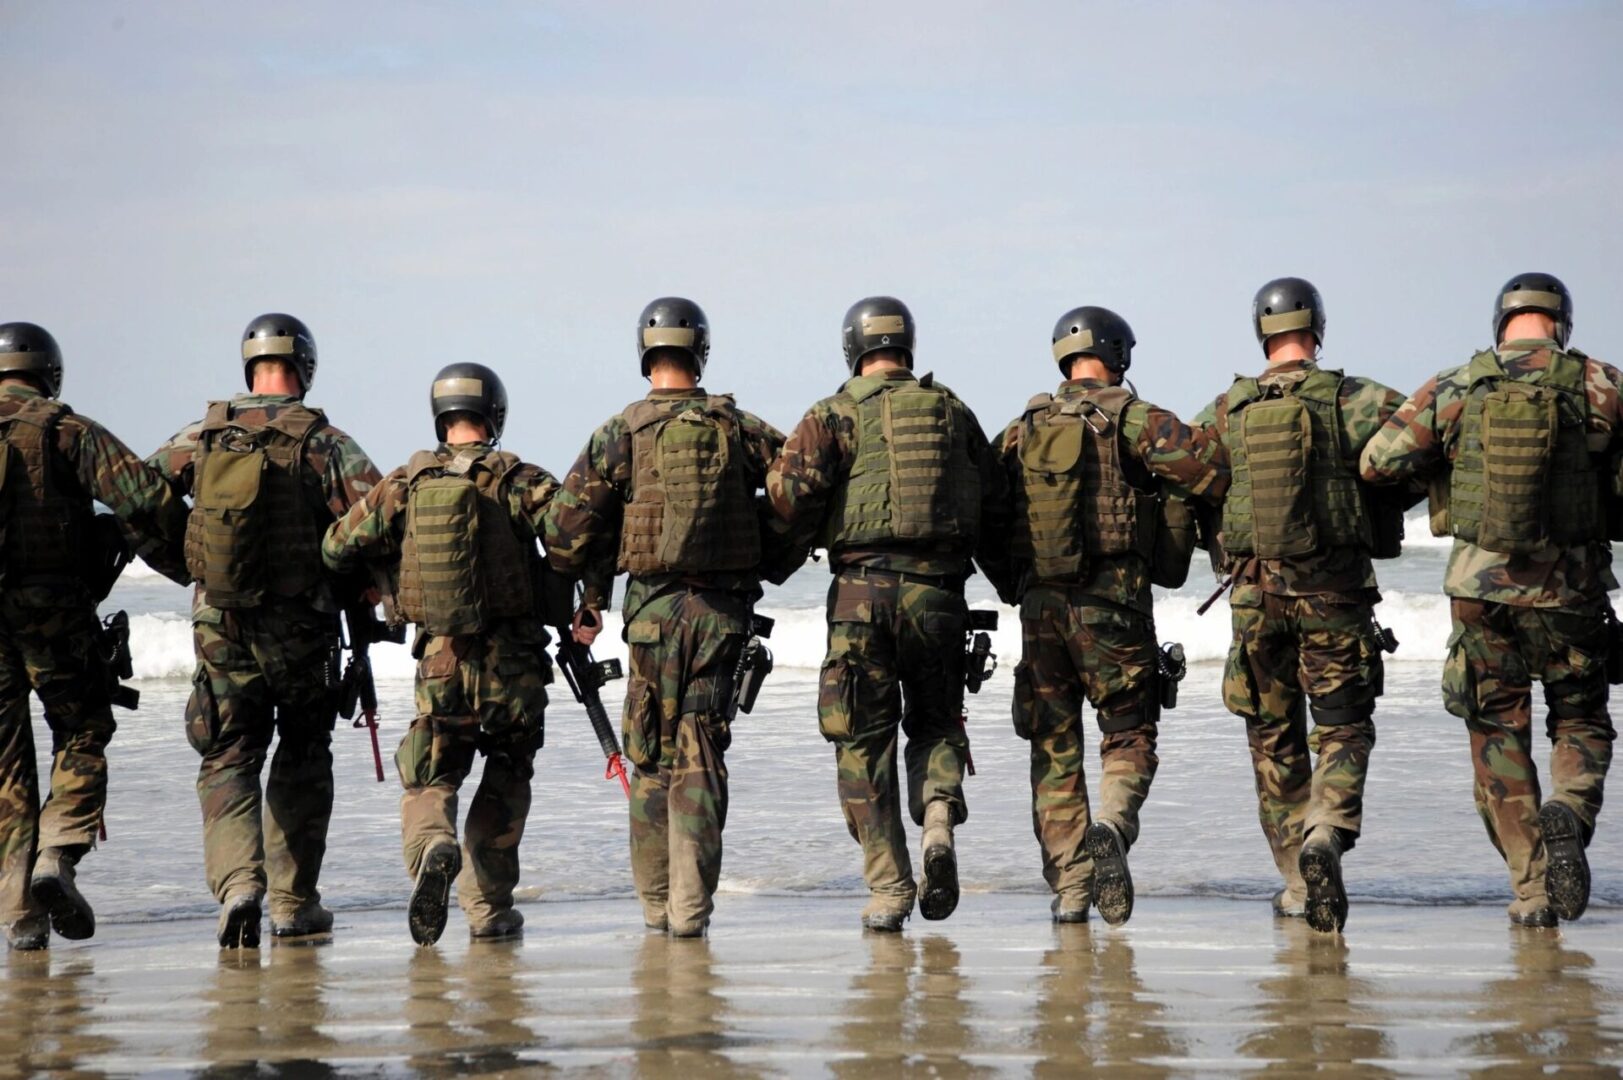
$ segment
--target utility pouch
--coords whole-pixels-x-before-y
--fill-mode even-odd
[[[1311,476],[1312,433],[1310,416],[1306,407],[1294,396],[1256,402],[1245,410],[1243,436],[1251,479],[1255,555],[1264,558],[1285,558],[1308,554],[1319,549]]]
[[[1404,513],[1400,499],[1401,492],[1360,484],[1371,535],[1370,557],[1379,560],[1394,559],[1400,557],[1405,536]]]
[[[486,626],[485,593],[479,574],[478,555],[479,497],[475,483],[461,476],[449,475],[419,480],[412,490],[407,519],[407,531],[421,581],[422,629],[435,636],[480,634]]]
[[[1187,581],[1196,539],[1196,527],[1194,510],[1188,501],[1176,495],[1167,495],[1160,503],[1151,573],[1152,584],[1175,590]]]
[[[1179,642],[1161,644],[1157,654],[1160,692],[1159,697],[1161,708],[1166,711],[1177,707],[1179,685],[1187,675],[1187,662],[1184,648]]]
[[[263,449],[236,450],[220,444],[204,454],[193,514],[200,515],[200,533],[187,552],[190,572],[203,586],[209,605],[224,609],[258,606],[265,591],[265,539],[269,532],[260,512],[260,495],[268,458]]]
[[[1452,485],[1452,471],[1444,468],[1428,480],[1427,491],[1428,513],[1430,531],[1433,537],[1448,537],[1452,535],[1450,504]]]
[[[1492,391],[1482,404],[1483,499],[1477,544],[1487,550],[1504,554],[1529,554],[1541,549],[1548,535],[1546,515],[1546,488],[1559,425],[1558,408],[1554,397],[1515,386]]]

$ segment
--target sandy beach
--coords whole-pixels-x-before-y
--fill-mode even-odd
[[[675,941],[642,930],[629,900],[526,904],[529,934],[518,944],[469,944],[455,917],[439,948],[414,948],[399,909],[342,913],[332,943],[221,955],[204,920],[116,925],[82,946],[55,941],[49,954],[11,954],[0,990],[7,1019],[0,1041],[0,1068],[17,1074],[254,1073],[261,1075],[427,1075],[561,1072],[613,1076],[870,1076],[1069,1075],[1108,1066],[1114,1075],[1193,1075],[1234,1072],[1509,1075],[1550,1069],[1616,1077],[1623,1067],[1623,916],[1607,908],[1560,932],[1512,931],[1498,907],[1359,906],[1345,940],[1319,938],[1298,922],[1274,922],[1265,904],[1211,899],[1146,898],[1128,927],[1053,927],[1038,896],[970,893],[953,919],[888,937],[861,933],[853,900],[724,895],[709,941]]]

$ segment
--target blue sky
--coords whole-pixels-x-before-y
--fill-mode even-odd
[[[441,363],[478,359],[503,373],[514,401],[507,445],[562,474],[596,424],[640,393],[631,326],[644,301],[667,292],[692,296],[709,312],[715,342],[706,384],[786,429],[842,379],[838,320],[849,302],[876,291],[904,297],[920,322],[919,364],[959,391],[993,430],[1057,378],[1046,346],[1056,316],[1081,302],[1114,307],[1140,340],[1133,375],[1143,396],[1189,415],[1260,358],[1247,321],[1254,288],[1281,273],[1313,278],[1328,303],[1327,362],[1409,389],[1488,342],[1491,300],[1504,277],[1529,268],[1560,273],[1576,295],[1576,344],[1606,359],[1623,359],[1623,145],[1622,6],[1613,4],[452,4],[0,3],[0,317],[47,324],[67,352],[66,399],[144,451],[240,384],[237,343],[245,321],[264,310],[290,310],[310,323],[322,350],[314,401],[388,469],[430,438],[425,387]]]

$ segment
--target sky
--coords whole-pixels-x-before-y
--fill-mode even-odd
[[[904,298],[919,323],[917,364],[960,393],[992,432],[1059,379],[1048,348],[1054,320],[1076,304],[1107,305],[1128,319],[1138,339],[1131,376],[1143,397],[1188,416],[1262,359],[1250,326],[1250,297],[1266,279],[1294,273],[1318,284],[1328,311],[1325,362],[1408,391],[1490,342],[1492,305],[1501,282],[1528,269],[1560,274],[1575,296],[1574,345],[1623,363],[1623,5],[1612,3],[673,3],[0,2],[0,317],[49,327],[66,354],[64,399],[146,453],[216,399],[241,390],[241,328],[261,311],[293,312],[313,328],[321,363],[311,397],[387,471],[432,439],[427,386],[443,363],[478,360],[502,374],[512,399],[506,446],[562,475],[595,426],[643,393],[632,329],[643,304],[661,294],[689,295],[707,310],[714,344],[704,384],[786,430],[845,377],[838,332],[847,305],[875,292]]]

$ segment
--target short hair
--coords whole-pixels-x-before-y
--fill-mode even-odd
[[[698,364],[690,352],[685,349],[669,346],[660,346],[649,350],[645,357],[650,375],[655,368],[666,366],[679,366],[694,378],[698,378],[699,374]]]

